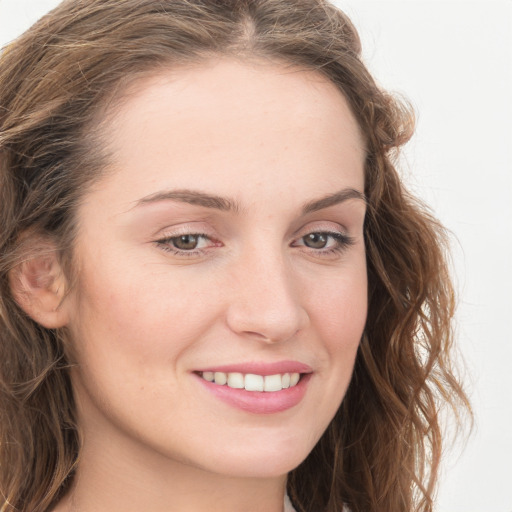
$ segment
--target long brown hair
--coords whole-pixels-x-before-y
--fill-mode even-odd
[[[57,244],[64,262],[69,257],[73,243],[76,207],[88,188],[107,166],[97,126],[125,83],[162,67],[171,67],[221,54],[244,58],[253,56],[316,70],[333,81],[348,100],[366,141],[365,190],[369,202],[365,230],[369,284],[369,313],[351,384],[336,417],[306,460],[289,474],[288,491],[298,511],[335,512],[347,505],[352,512],[387,511],[400,512],[431,511],[442,448],[440,409],[447,404],[454,410],[467,406],[466,398],[453,372],[451,355],[454,296],[446,261],[446,241],[443,227],[405,189],[393,165],[397,149],[411,137],[414,125],[411,110],[378,87],[362,62],[359,37],[348,17],[325,0],[67,0],[28,30],[0,55],[0,511],[42,512],[51,507],[70,486],[81,449],[69,372],[70,354],[65,331],[45,329],[23,313],[10,290],[8,274],[31,255],[31,236],[47,237]]]

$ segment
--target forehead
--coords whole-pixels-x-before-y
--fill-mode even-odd
[[[292,166],[294,180],[307,180],[314,189],[323,179],[323,188],[339,187],[337,181],[340,175],[350,176],[353,185],[363,189],[364,143],[357,123],[344,96],[337,87],[320,73],[285,65],[260,61],[246,62],[223,58],[184,68],[161,70],[134,83],[123,93],[104,128],[114,169],[130,180],[130,174],[140,180],[141,174],[147,178],[140,183],[141,195],[150,194],[156,181],[173,181],[169,185],[188,187],[190,183],[178,183],[182,177],[189,180],[194,175],[214,187],[229,184],[229,174],[235,171],[254,184],[278,171],[289,172]]]

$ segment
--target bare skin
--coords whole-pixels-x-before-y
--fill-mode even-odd
[[[317,73],[262,63],[249,65],[222,59],[199,67],[150,76],[130,93],[104,133],[113,151],[113,172],[98,183],[81,204],[76,252],[79,268],[79,284],[61,306],[62,323],[69,327],[76,343],[78,366],[72,375],[84,445],[73,487],[53,512],[220,512],[282,512],[287,474],[304,460],[329,424],[347,390],[366,317],[367,284],[363,230],[365,212],[363,167],[364,150],[358,127],[341,92]],[[205,369],[256,362],[264,366],[284,361],[307,366],[308,379],[298,403],[275,399],[272,413],[249,411],[220,399],[202,374]]]

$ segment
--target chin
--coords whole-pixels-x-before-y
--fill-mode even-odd
[[[309,446],[300,448],[300,444],[283,443],[281,446],[274,443],[270,443],[267,447],[263,447],[259,450],[249,449],[241,453],[240,449],[237,453],[223,453],[221,457],[221,463],[215,465],[215,472],[235,477],[256,478],[273,478],[285,475],[301,464],[309,454],[314,446]]]

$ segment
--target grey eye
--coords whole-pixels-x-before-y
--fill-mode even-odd
[[[328,243],[329,235],[324,233],[311,233],[303,237],[304,245],[310,248],[318,249],[322,249],[326,247]]]

